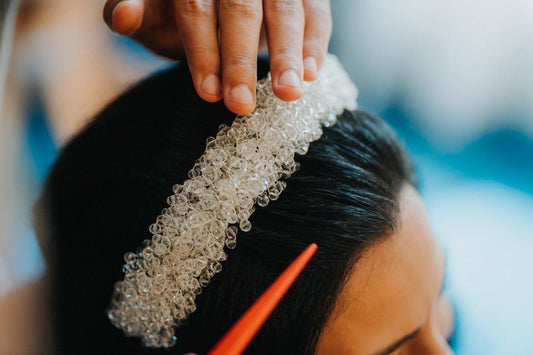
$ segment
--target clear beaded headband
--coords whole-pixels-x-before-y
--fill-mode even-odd
[[[272,91],[270,75],[257,83],[257,105],[255,111],[245,116],[238,116],[230,126],[221,125],[216,136],[207,138],[205,151],[189,172],[189,178],[181,185],[173,185],[173,194],[167,198],[168,205],[149,228],[152,238],[144,241],[144,247],[139,253],[125,253],[124,280],[116,283],[108,314],[109,319],[128,336],[140,337],[147,347],[170,347],[176,343],[174,327],[178,326],[196,309],[195,298],[209,282],[211,278],[222,269],[221,261],[227,259],[223,248],[235,249],[238,227],[245,232],[251,229],[250,217],[257,205],[264,207],[272,200],[276,200],[286,186],[285,179],[299,169],[294,154],[306,154],[309,144],[322,136],[322,125],[327,127],[335,124],[337,115],[345,109],[353,110],[356,106],[357,90],[335,56],[327,54],[319,79],[304,84],[305,95],[295,102],[284,102],[275,97]]]

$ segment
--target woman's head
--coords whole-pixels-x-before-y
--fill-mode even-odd
[[[417,334],[427,331],[438,297],[442,272],[441,254],[430,234],[423,207],[415,189],[409,162],[389,127],[381,120],[361,112],[345,112],[334,127],[326,129],[321,139],[311,144],[308,154],[296,158],[302,168],[287,181],[287,187],[279,199],[256,211],[251,217],[252,231],[239,233],[236,250],[229,250],[223,268],[197,298],[197,309],[176,332],[178,340],[174,351],[206,352],[304,247],[315,241],[319,248],[312,260],[253,341],[248,350],[252,353],[352,352],[364,354],[378,353],[420,327]],[[195,160],[203,152],[206,137],[215,135],[219,123],[230,123],[234,116],[219,104],[206,104],[196,97],[186,68],[178,68],[147,80],[123,96],[101,113],[83,132],[64,148],[48,179],[38,209],[42,214],[38,231],[50,251],[55,321],[58,345],[67,352],[75,348],[106,348],[113,352],[141,351],[139,341],[124,338],[120,331],[112,328],[105,316],[114,281],[121,279],[122,254],[135,249],[148,235],[147,228],[163,208],[173,184],[184,181]]]

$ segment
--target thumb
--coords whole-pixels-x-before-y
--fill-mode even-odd
[[[142,25],[144,13],[144,0],[107,0],[104,9],[103,14],[104,20],[110,29],[122,35],[130,35],[136,32]]]

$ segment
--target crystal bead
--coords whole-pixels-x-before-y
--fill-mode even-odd
[[[278,198],[287,185],[281,178],[286,179],[299,170],[299,163],[294,161],[295,154],[306,154],[310,143],[322,135],[322,125],[329,126],[336,122],[336,116],[346,108],[355,109],[357,91],[334,57],[328,54],[323,65],[321,76],[316,81],[303,83],[305,94],[299,101],[284,102],[273,95],[270,74],[257,83],[257,103],[255,111],[245,116],[237,116],[231,126],[222,123],[216,136],[207,138],[205,151],[188,173],[189,179],[172,187],[173,194],[167,198],[168,208],[164,208],[149,229],[151,235],[136,252],[124,254],[124,280],[115,284],[108,316],[111,322],[129,335],[139,337],[148,347],[172,347],[177,340],[173,327],[183,322],[196,309],[195,298],[209,283],[211,278],[222,269],[221,261],[226,260],[225,248],[235,249],[238,228],[247,233],[252,227],[249,219],[255,209],[255,204],[263,208]]]

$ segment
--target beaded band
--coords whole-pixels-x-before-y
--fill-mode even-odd
[[[357,90],[334,55],[327,55],[319,79],[304,84],[305,95],[295,102],[285,102],[275,97],[272,91],[270,75],[257,83],[257,105],[255,111],[245,116],[238,116],[230,126],[221,125],[216,136],[207,139],[205,152],[197,161],[183,184],[173,186],[173,194],[167,198],[168,205],[149,228],[152,238],[145,241],[141,253],[125,253],[124,280],[116,283],[108,314],[112,323],[123,330],[127,336],[139,336],[148,347],[169,347],[175,344],[174,327],[178,326],[196,309],[195,298],[209,282],[211,278],[222,269],[221,261],[226,259],[224,247],[235,248],[238,227],[245,232],[251,229],[250,217],[257,205],[264,207],[272,200],[276,200],[286,186],[285,179],[299,169],[294,154],[306,154],[310,142],[321,138],[323,126],[332,126],[336,121],[336,116],[346,109],[356,109]]]

